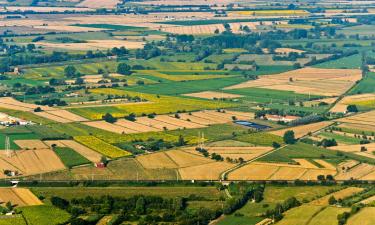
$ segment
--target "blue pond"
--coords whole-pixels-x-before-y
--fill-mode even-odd
[[[253,128],[258,130],[262,130],[270,128],[269,126],[259,124],[243,120],[237,120],[235,121],[234,122],[234,123],[245,126]]]

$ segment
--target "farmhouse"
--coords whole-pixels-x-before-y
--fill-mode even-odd
[[[263,118],[263,119],[271,121],[280,122],[287,122],[285,123],[291,122],[300,118],[301,117],[296,116],[292,116],[286,115],[287,116],[276,115],[266,114]]]

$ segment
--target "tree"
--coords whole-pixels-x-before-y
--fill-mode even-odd
[[[273,148],[278,149],[276,148],[280,148],[280,144],[276,142],[273,142],[272,144]]]
[[[76,76],[77,72],[76,68],[74,66],[70,65],[66,67],[65,67],[64,71],[64,75],[69,78],[74,77]]]
[[[131,75],[132,71],[131,73],[131,68],[128,64],[124,63],[120,63],[119,65],[118,63],[117,69],[117,73],[124,75]]]
[[[135,209],[137,213],[137,214],[141,215],[145,213],[145,200],[142,196],[138,198],[136,202],[136,206]]]
[[[103,117],[102,115],[102,119],[109,123],[114,123],[118,120],[109,113],[106,113]]]
[[[354,113],[358,112],[358,109],[356,105],[348,105],[347,108],[347,112],[351,112]]]
[[[333,195],[331,196],[330,197],[328,201],[329,204],[332,205],[336,204],[337,202],[337,201]]]
[[[177,146],[184,146],[186,143],[183,136],[181,135],[179,135],[179,137],[178,141]]]
[[[296,142],[294,131],[290,130],[289,130],[285,132],[283,138],[284,142],[287,144],[295,144]]]

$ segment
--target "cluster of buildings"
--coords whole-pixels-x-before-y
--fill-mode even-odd
[[[8,115],[4,113],[0,113],[0,125],[3,126],[7,127],[21,125],[29,125],[34,124],[30,121],[28,121],[14,117]]]

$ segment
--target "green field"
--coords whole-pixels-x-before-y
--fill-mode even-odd
[[[52,206],[42,205],[38,206],[36,206],[22,207],[17,210],[22,211],[22,214],[27,222],[28,225],[44,225],[59,224],[65,222],[70,218],[70,214],[62,210]]]
[[[242,208],[237,211],[238,214],[242,214],[244,216],[237,216],[231,215],[225,218],[218,224],[245,224],[243,225],[252,224],[257,224],[252,221],[259,221],[264,218],[262,214],[269,210],[273,209],[277,203],[281,203],[287,199],[292,197],[296,197],[300,202],[306,201],[310,201],[317,196],[323,195],[329,191],[337,189],[337,186],[287,186],[267,185],[264,192],[262,201],[258,203],[249,202]],[[292,225],[297,225],[295,224],[289,224]],[[249,223],[245,222],[249,221]]]
[[[143,86],[139,86],[129,87],[125,90],[140,92],[145,93],[157,94],[170,95],[176,95],[197,92],[214,90],[218,90],[222,88],[240,83],[247,80],[242,77],[230,77],[226,78],[212,79],[205,80],[189,81],[183,82],[163,83],[151,85]]]
[[[223,196],[223,193],[219,191],[214,187],[199,187],[179,186],[173,187],[168,186],[164,187],[143,187],[131,186],[129,187],[70,187],[59,187],[55,188],[47,187],[36,187],[31,189],[33,193],[39,196],[43,196],[48,199],[53,196],[59,196],[65,199],[70,200],[74,198],[84,198],[85,196],[98,197],[106,195],[110,195],[114,197],[120,197],[127,198],[132,196],[137,195],[141,192],[144,195],[148,195],[157,196],[161,195],[164,197],[174,198],[175,197],[187,197],[194,194],[198,196],[204,197],[211,200],[217,199],[221,196]]]
[[[296,93],[291,91],[284,91],[274,90],[262,88],[241,88],[243,89],[227,90],[225,92],[229,93],[242,95],[245,96],[243,99],[250,102],[269,103],[281,103],[291,101],[297,102],[302,101],[318,98],[320,96],[312,96],[301,94]]]
[[[85,158],[81,155],[72,149],[71,148],[63,147],[55,147],[53,150],[58,156],[66,167],[71,168],[71,167],[90,163],[90,161]]]
[[[356,54],[351,56],[350,56],[337,59],[338,60],[332,60],[312,66],[317,68],[336,69],[358,69],[360,68],[362,64],[361,56],[360,54]]]
[[[352,144],[360,144],[361,139],[352,137],[344,136],[339,134],[327,132],[322,132],[318,135],[328,139],[335,139],[338,143],[343,144],[349,145]]]
[[[349,93],[349,94],[353,94],[370,93],[375,93],[375,73],[371,72],[373,73],[368,73],[368,75],[361,80]]]
[[[283,144],[283,140],[281,137],[268,133],[262,132],[260,133],[253,133],[236,136],[234,139],[240,141],[251,143],[255,145],[266,146],[272,146],[272,143],[275,142],[280,143],[278,144]]]

